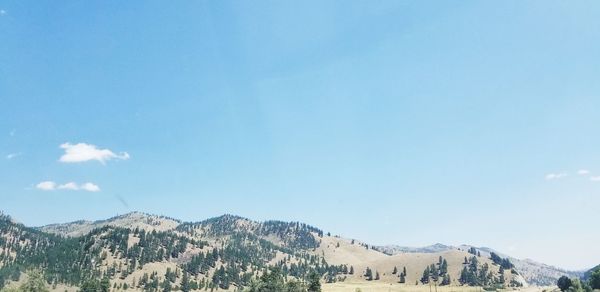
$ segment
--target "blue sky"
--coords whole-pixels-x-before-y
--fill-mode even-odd
[[[526,257],[574,270],[598,265],[600,234],[594,224],[600,219],[600,79],[600,3],[592,1],[413,1],[192,1],[179,3],[128,1],[76,2],[0,0],[0,209],[29,225],[102,218],[137,210],[195,221],[229,212],[255,219],[300,220],[336,233],[376,244],[424,245],[436,243],[486,245],[518,257]]]

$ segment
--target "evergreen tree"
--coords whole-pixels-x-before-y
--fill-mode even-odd
[[[190,290],[190,283],[189,276],[187,272],[184,272],[183,274],[183,278],[182,278],[180,287],[181,291],[185,292],[189,292]]]
[[[572,282],[570,278],[566,276],[562,276],[558,279],[557,284],[557,285],[561,291],[566,291],[571,286]]]
[[[591,273],[589,280],[589,286],[593,289],[600,289],[600,269],[597,269]]]
[[[367,267],[364,275],[366,280],[369,281],[373,280],[373,275],[372,270],[368,267]]]
[[[424,284],[425,284],[429,283],[430,271],[430,266],[427,266],[425,270],[424,269],[423,274],[420,281]]]
[[[448,264],[446,259],[443,259],[443,260],[440,266],[440,275],[443,275],[447,273],[448,269]]]
[[[301,283],[301,282],[293,280],[290,281],[285,284],[285,292],[307,292],[306,286]],[[316,290],[319,291],[321,290]]]
[[[20,287],[20,292],[48,292],[49,290],[47,287],[46,283],[41,272],[36,270],[33,270],[28,273],[28,277],[27,281],[23,283]]]
[[[460,275],[459,282],[464,285],[465,284],[467,284],[468,280],[468,271],[466,265],[462,270]]]
[[[252,282],[250,286],[246,291],[249,292],[277,292],[284,291],[284,281],[280,271],[278,268],[271,268],[270,271],[265,271],[258,281]]]
[[[80,288],[80,292],[97,292],[101,291],[101,289],[100,282],[96,280],[92,279],[91,279],[84,282],[83,283]]]
[[[448,274],[444,274],[443,278],[442,279],[441,285],[443,286],[450,285],[451,282],[450,277]]]
[[[431,277],[434,282],[437,282],[439,277],[439,272],[435,264],[431,264],[430,267],[429,272]]]
[[[321,289],[320,276],[314,271],[310,273],[308,277],[308,292],[321,292]]]
[[[166,279],[165,279],[162,284],[161,286],[162,288],[162,292],[171,292],[171,288],[172,289],[170,280]]]
[[[110,282],[109,278],[105,277],[100,281],[100,291],[103,292],[109,292],[110,288]]]

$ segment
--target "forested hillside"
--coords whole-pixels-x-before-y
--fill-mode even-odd
[[[304,279],[312,272],[320,275],[341,276],[348,269],[340,266],[330,266],[321,256],[308,252],[319,245],[318,239],[322,231],[304,224],[273,221],[258,223],[238,217],[226,215],[197,223],[187,223],[179,225],[176,230],[162,231],[125,228],[107,224],[103,227],[94,229],[82,236],[68,237],[44,232],[15,223],[7,216],[0,217],[0,288],[10,281],[18,281],[22,273],[32,269],[41,269],[47,282],[51,285],[63,284],[80,287],[89,281],[103,281],[111,283],[111,287],[118,289],[141,289],[145,291],[161,291],[176,289],[186,291],[207,288],[228,290],[248,286],[251,281],[269,268],[278,268],[283,276]],[[73,230],[54,225],[55,230]],[[269,237],[272,241],[262,238]]]
[[[509,259],[493,254],[484,256],[476,249],[465,251],[448,247],[436,253],[433,249],[426,253],[407,253],[391,255],[379,251],[365,243],[333,236],[315,227],[297,222],[268,221],[258,222],[234,215],[225,215],[197,222],[181,222],[175,219],[135,212],[100,221],[82,221],[31,228],[15,222],[6,215],[0,215],[0,287],[23,281],[23,276],[39,271],[47,285],[62,291],[96,291],[94,287],[114,291],[134,290],[139,291],[248,290],[265,285],[280,285],[304,291],[320,282],[327,283],[346,281],[376,281],[406,285],[455,285],[495,287],[517,287],[526,285]]]

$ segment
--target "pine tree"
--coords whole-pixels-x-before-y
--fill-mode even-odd
[[[429,283],[430,272],[430,268],[428,265],[425,270],[424,269],[423,274],[421,278],[421,282],[424,284]]]
[[[436,282],[437,282],[439,277],[439,273],[435,264],[431,264],[430,269],[430,275],[435,283]]]
[[[101,280],[100,284],[100,288],[102,292],[109,292],[110,288],[110,282],[109,278],[105,277]]]
[[[459,280],[460,283],[464,285],[465,284],[467,284],[468,278],[468,271],[466,265],[461,272]]]
[[[448,274],[444,274],[441,284],[442,286],[449,285],[450,285],[451,282],[450,277]]]
[[[20,286],[19,291],[26,292],[48,292],[49,290],[46,286],[46,282],[43,277],[42,272],[38,271],[33,270],[35,271],[30,271],[28,277],[27,281]]]
[[[189,292],[190,291],[190,287],[189,276],[187,272],[184,272],[183,274],[183,278],[182,278],[180,287],[181,291],[185,292]]]
[[[394,266],[392,273],[393,274],[397,274],[398,271],[396,266]]]
[[[310,273],[308,279],[308,292],[321,292],[320,276],[315,272],[314,271]]]
[[[165,279],[162,284],[162,292],[170,292],[171,290],[172,289],[170,280],[166,279]]]
[[[364,275],[366,279],[366,280],[370,281],[373,280],[373,276],[372,271],[369,267],[367,267]]]
[[[440,266],[440,275],[443,275],[447,273],[448,269],[448,264],[446,259],[443,259],[443,260]]]

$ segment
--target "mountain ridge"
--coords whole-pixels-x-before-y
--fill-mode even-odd
[[[398,253],[352,239],[326,234],[316,227],[303,223],[274,220],[256,221],[236,215],[226,214],[193,222],[187,222],[169,217],[139,212],[131,212],[106,219],[93,221],[80,220],[72,222],[53,224],[32,228],[20,225],[26,232],[41,232],[36,240],[48,240],[44,234],[53,235],[70,244],[78,241],[93,248],[101,266],[95,266],[86,261],[77,263],[97,273],[110,276],[115,285],[124,285],[147,274],[168,275],[167,268],[183,270],[190,274],[199,285],[211,285],[225,289],[247,285],[254,274],[269,266],[279,266],[293,277],[304,278],[312,269],[320,272],[324,282],[343,281],[348,278],[357,281],[371,281],[363,271],[373,270],[382,281],[396,283],[400,281],[398,275],[392,272],[402,266],[409,271],[401,277],[407,285],[422,281],[423,270],[442,264],[442,259],[448,262],[448,280],[450,285],[464,284],[461,269],[467,264],[467,258],[477,259],[475,266],[489,271],[485,281],[498,281],[505,278],[507,285],[525,286],[539,283],[523,277],[515,271],[498,272],[499,266],[485,255],[477,256],[460,248],[439,243],[420,248],[411,248],[395,246]],[[235,266],[242,255],[249,268],[245,273],[243,266]],[[225,271],[226,263],[231,263],[233,270]],[[64,282],[76,285],[77,281],[60,279]],[[145,250],[152,251],[154,255],[144,255]],[[181,284],[179,277],[173,284]],[[80,277],[85,278],[89,276],[84,272]],[[156,237],[165,239],[155,242]]]
[[[531,266],[544,267],[558,274],[565,275],[572,277],[581,277],[587,269],[579,271],[574,271],[542,263],[538,261],[528,258],[522,259],[514,257],[502,252],[499,252],[492,248],[486,247],[480,247],[464,244],[457,246],[449,245],[437,242],[431,245],[421,247],[405,246],[394,244],[378,246],[373,246],[374,249],[389,255],[393,255],[400,252],[409,253],[430,253],[441,252],[454,249],[461,249],[466,250],[472,247],[483,252],[488,256],[493,252],[503,257],[507,257],[516,262],[522,268],[525,266]],[[177,229],[180,225],[206,223],[221,220],[225,218],[229,218],[261,223],[262,222],[300,223],[309,226],[311,225],[295,221],[285,221],[270,219],[262,221],[253,220],[242,216],[226,213],[225,214],[204,219],[197,221],[186,221],[163,215],[157,215],[145,212],[137,211],[132,211],[127,213],[116,215],[107,219],[103,219],[91,221],[87,220],[80,220],[63,223],[57,223],[36,227],[43,231],[64,235],[69,234],[51,229],[63,226],[85,223],[93,225],[97,225],[106,224],[104,225],[114,224],[122,219],[138,216],[148,220],[157,219],[170,220],[178,223],[178,225],[170,229]],[[540,281],[532,281],[538,285],[553,285],[554,277],[549,278],[551,279]],[[117,227],[127,227],[117,223]]]

